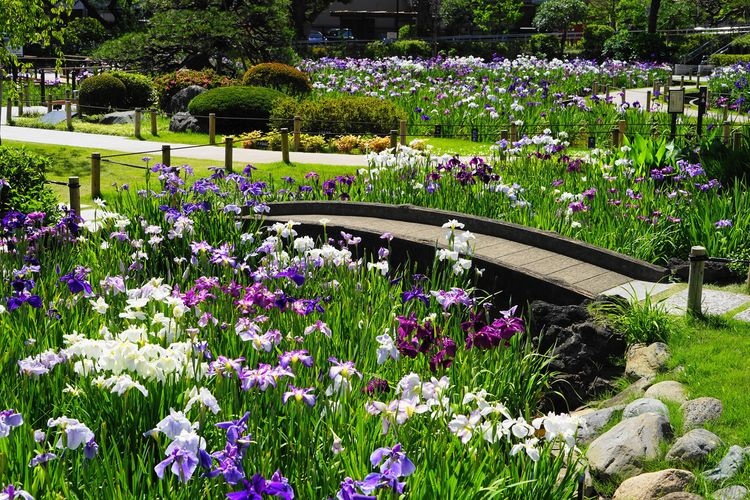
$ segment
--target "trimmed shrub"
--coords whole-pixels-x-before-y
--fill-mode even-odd
[[[530,52],[536,56],[552,58],[558,56],[561,50],[560,39],[553,35],[545,34],[535,34],[530,37],[529,48]]]
[[[663,60],[668,52],[663,39],[659,34],[651,34],[643,32],[631,32],[624,30],[620,30],[607,40],[604,45],[603,55],[609,57],[620,60],[630,61],[637,60]]]
[[[243,77],[242,81],[243,85],[273,88],[291,95],[303,95],[309,93],[312,89],[310,81],[307,75],[303,72],[291,66],[280,63],[263,63],[254,66],[247,70]]]
[[[750,54],[715,54],[709,57],[709,64],[717,66],[730,66],[741,63],[750,63]]]
[[[153,83],[156,93],[157,102],[161,110],[168,110],[171,102],[171,98],[179,91],[191,85],[197,85],[209,89],[229,86],[233,84],[233,80],[229,77],[216,74],[216,72],[210,69],[200,71],[185,69],[181,69],[174,72],[168,73],[155,78]]]
[[[0,217],[10,210],[16,210],[24,213],[37,212],[44,212],[49,215],[53,215],[57,210],[57,200],[55,195],[45,182],[45,173],[50,164],[49,158],[29,151],[24,148],[14,148],[7,146],[0,146],[0,178],[6,182],[0,184]]]
[[[270,88],[247,86],[232,86],[215,88],[195,97],[189,104],[188,108],[190,113],[197,118],[202,129],[207,130],[208,116],[211,112],[216,114],[216,127],[218,133],[227,134],[233,134],[252,129],[266,130],[268,126],[268,120],[276,102],[285,97],[283,93]]]
[[[125,106],[130,109],[139,108],[149,108],[154,102],[154,88],[151,80],[148,76],[136,73],[131,73],[120,71],[113,71],[108,73],[119,79],[125,85],[126,91]]]
[[[606,41],[615,34],[615,30],[611,26],[591,24],[586,26],[583,33],[583,53],[585,57],[594,58],[600,58],[604,49],[604,45]]]
[[[110,74],[104,73],[103,74],[92,76],[85,79],[81,82],[79,90],[79,101],[82,111],[89,114],[102,114],[112,109],[123,108],[126,102],[126,88],[122,81]]]
[[[389,134],[390,130],[398,128],[399,120],[406,119],[406,113],[391,102],[374,97],[360,96],[329,96],[316,99],[305,100],[298,102],[292,99],[286,99],[278,101],[271,114],[271,124],[275,127],[287,126],[295,115],[300,116],[302,120],[301,127],[303,132],[310,134],[324,135],[369,134]]]
[[[422,57],[426,58],[431,56],[432,52],[432,48],[430,44],[422,40],[417,40],[407,39],[386,43],[382,41],[374,41],[367,44],[365,52],[369,58],[378,58],[394,56],[409,57]]]

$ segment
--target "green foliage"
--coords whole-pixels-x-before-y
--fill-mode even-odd
[[[104,26],[97,20],[91,17],[71,19],[66,25],[65,32],[65,42],[62,47],[63,52],[67,54],[90,54],[93,50],[107,39],[109,35]]]
[[[649,344],[655,342],[667,342],[674,330],[671,317],[661,305],[653,303],[651,297],[647,295],[643,301],[633,300],[629,303],[623,299],[614,299],[607,302],[600,302],[592,307],[592,312],[602,321],[610,325],[625,336],[628,344],[641,343]]]
[[[294,116],[300,116],[302,120],[302,130],[310,134],[388,134],[390,130],[398,128],[399,120],[406,118],[406,113],[391,102],[374,97],[358,96],[332,96],[298,102],[291,99],[286,99],[278,101],[271,114],[271,122],[275,127],[284,126],[289,123]]]
[[[544,58],[544,57],[551,58],[556,57],[560,55],[560,41],[555,35],[541,34],[535,34],[530,37],[529,48],[530,52],[536,56]]]
[[[73,7],[73,0],[63,0],[56,2],[48,2],[44,0],[1,0],[0,5],[0,33],[3,38],[7,38],[7,43],[0,43],[0,65],[4,65],[9,62],[16,63],[16,58],[8,52],[8,47],[22,47],[29,44],[37,44],[43,47],[49,47],[53,41],[62,42],[64,19]]]
[[[630,148],[628,152],[628,157],[631,161],[635,177],[641,177],[648,176],[650,171],[655,168],[661,168],[665,166],[675,164],[678,159],[679,150],[669,141],[667,137],[656,138],[649,136],[645,136],[637,133],[633,136],[624,138],[624,145]]]
[[[439,9],[441,24],[448,32],[458,34],[470,33],[474,27],[484,32],[493,33],[507,32],[522,16],[523,1],[518,0],[441,0]]]
[[[0,215],[12,209],[25,213],[39,211],[54,215],[56,211],[57,198],[45,182],[45,173],[50,164],[48,158],[29,151],[24,148],[14,148],[6,146],[0,146],[0,179],[4,180],[9,185],[0,184]]]
[[[428,42],[421,40],[398,40],[398,41],[387,43],[380,41],[374,41],[367,44],[365,54],[371,58],[378,58],[394,56],[409,57],[419,57],[428,58],[432,53],[432,47]]]
[[[631,32],[624,30],[620,30],[607,40],[604,45],[604,55],[611,58],[628,61],[639,60],[663,60],[667,54],[667,50],[663,40],[660,35],[641,32]]]
[[[212,89],[194,98],[189,104],[189,110],[204,126],[207,122],[209,113],[215,113],[217,132],[225,134],[237,133],[249,129],[266,129],[271,112],[276,102],[284,97],[283,93],[270,88],[247,86],[232,86]]]
[[[734,54],[741,54],[750,55],[750,34],[746,34],[737,38],[732,42],[729,50]]]
[[[415,25],[411,24],[407,24],[400,27],[398,31],[398,39],[403,40],[412,39],[417,37],[417,30]]]
[[[152,81],[148,76],[136,73],[132,73],[123,71],[113,71],[108,73],[121,81],[125,86],[126,91],[125,106],[130,109],[139,108],[148,108],[153,104],[155,99],[154,94],[154,89]]]
[[[600,58],[603,52],[605,42],[615,34],[615,30],[610,26],[606,25],[589,24],[584,28],[583,37],[583,56],[590,58]]]
[[[451,56],[473,56],[482,58],[489,60],[496,56],[508,56],[510,52],[510,47],[504,43],[496,42],[466,41],[458,42],[441,42],[438,44],[439,52]],[[516,50],[516,44],[512,49]]]
[[[532,23],[536,27],[541,31],[567,31],[573,24],[581,22],[586,18],[587,12],[587,4],[582,0],[547,0],[538,7],[537,11]]]
[[[84,113],[90,113],[101,114],[109,110],[124,107],[126,102],[126,88],[122,81],[111,74],[104,73],[86,78],[81,82],[79,90],[79,102]]]
[[[729,66],[741,63],[750,63],[750,54],[713,54],[709,59],[709,63],[713,65],[720,66]]]
[[[128,32],[114,39],[106,41],[97,47],[92,53],[92,58],[125,67],[139,67],[141,58],[143,57],[143,49],[147,42],[149,35],[143,32]]]
[[[201,86],[207,89],[232,85],[232,80],[226,76],[219,75],[214,71],[210,69],[200,71],[185,69],[182,69],[161,75],[154,79],[153,83],[156,93],[158,105],[163,110],[167,110],[170,105],[171,99],[176,93],[185,88],[192,85],[196,85]]]
[[[266,87],[273,88],[290,95],[304,95],[309,93],[312,89],[309,77],[303,72],[292,66],[280,63],[261,63],[250,68],[244,75],[242,81],[243,85]]]

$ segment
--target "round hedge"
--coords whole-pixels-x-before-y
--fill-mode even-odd
[[[200,86],[209,89],[229,86],[233,84],[232,79],[226,76],[218,75],[215,71],[208,69],[200,71],[187,69],[181,69],[176,71],[158,76],[154,80],[154,86],[156,90],[157,100],[160,109],[168,111],[171,104],[171,99],[176,93],[185,88],[194,85]]]
[[[44,212],[49,215],[54,215],[57,210],[57,198],[45,180],[45,174],[51,163],[48,157],[40,155],[28,150],[24,147],[16,148],[8,146],[0,146],[0,178],[6,182],[0,185],[0,219],[6,213],[11,210],[19,211],[25,214],[38,211]]]
[[[149,108],[154,102],[154,88],[151,80],[148,76],[137,73],[131,73],[120,71],[113,71],[108,73],[120,80],[125,86],[126,90],[125,107],[130,109],[139,108]]]
[[[299,95],[303,95],[308,93],[312,90],[312,86],[308,77],[305,73],[292,66],[280,63],[262,63],[249,68],[243,77],[243,85],[248,85],[273,88],[288,94]]]
[[[290,123],[294,116],[300,116],[302,121],[301,126],[304,133],[316,135],[338,135],[361,134],[389,135],[390,130],[398,129],[399,121],[406,118],[406,113],[392,102],[377,97],[340,95],[305,100],[298,102],[291,98],[279,100],[272,111],[271,124],[276,127],[284,126],[283,123]]]
[[[102,114],[112,109],[123,108],[126,102],[126,88],[124,83],[119,79],[107,73],[93,76],[84,79],[81,83],[79,89],[79,104],[83,112],[90,114]]]
[[[189,112],[198,119],[201,128],[207,129],[208,117],[209,113],[215,113],[217,132],[224,134],[234,134],[249,130],[267,130],[270,113],[277,101],[285,97],[282,92],[269,88],[249,86],[232,86],[215,88],[195,97],[188,105]]]

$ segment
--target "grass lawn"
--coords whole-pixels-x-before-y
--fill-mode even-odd
[[[24,145],[28,150],[50,157],[52,163],[47,174],[48,180],[67,181],[69,176],[78,176],[81,184],[81,200],[83,204],[91,204],[90,175],[91,162],[90,157],[92,151],[86,148],[7,141],[3,141],[3,145],[19,147]],[[275,162],[266,164],[255,164],[257,177],[265,179],[290,176],[300,180],[307,172],[315,171],[323,178],[339,175],[356,173],[357,167],[335,166],[320,164],[308,164]],[[105,198],[115,192],[114,183],[119,185],[128,184],[135,189],[145,186],[145,174],[143,170],[110,163],[102,162],[101,173],[101,185],[102,193]],[[222,164],[221,162],[181,158],[178,154],[173,154],[172,160],[173,164],[188,164],[193,167],[197,175],[201,176],[209,174],[208,167]],[[140,166],[145,166],[140,153],[113,158],[117,162]],[[50,185],[61,201],[68,202],[68,191],[66,186]],[[241,162],[234,162],[234,171],[241,171],[246,165]],[[101,150],[101,155],[117,154],[116,151]]]

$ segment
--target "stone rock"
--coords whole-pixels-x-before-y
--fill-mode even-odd
[[[122,112],[114,112],[106,114],[99,119],[99,123],[104,124],[133,124],[135,120],[135,111],[124,111]]]
[[[675,441],[665,457],[670,461],[687,462],[697,462],[703,460],[709,454],[718,448],[722,443],[721,439],[713,433],[704,429],[693,429]]]
[[[651,500],[662,496],[671,493],[684,491],[687,486],[694,481],[695,477],[692,473],[686,470],[676,469],[668,469],[655,472],[642,474],[625,480],[617,489],[614,494],[612,500]]]
[[[707,480],[715,482],[723,481],[732,477],[744,466],[746,450],[739,446],[735,445],[730,447],[726,455],[721,460],[716,468],[704,472],[703,475]]]
[[[647,388],[651,385],[651,379],[645,378],[641,378],[611,398],[600,403],[600,407],[613,407],[622,406],[623,409],[625,403],[634,399],[637,398],[643,397]]]
[[[180,112],[173,115],[170,121],[169,130],[173,132],[200,131],[201,129],[198,120],[187,112]]]
[[[658,500],[705,500],[704,497],[698,494],[682,491],[684,492],[674,492],[658,498]]]
[[[67,115],[65,110],[54,110],[45,114],[40,118],[40,122],[47,124],[54,125],[61,123],[67,119]],[[78,116],[77,113],[73,112],[72,117]]]
[[[681,406],[683,414],[683,425],[685,429],[692,429],[703,425],[704,423],[718,419],[723,412],[723,406],[720,400],[710,397],[702,397],[688,401]]]
[[[630,403],[624,408],[622,417],[623,419],[630,418],[649,412],[660,414],[666,416],[668,419],[669,411],[665,404],[657,399],[649,398],[643,397],[645,398],[640,398]]]
[[[684,492],[673,492],[659,498],[658,500],[704,500],[704,497],[697,494],[683,491]]]
[[[622,368],[611,361],[623,357],[626,345],[624,337],[606,326],[596,324],[585,306],[560,306],[540,301],[533,301],[530,307],[532,342],[540,352],[551,352],[553,359],[549,368],[559,374],[553,383],[552,391],[560,394],[549,397],[548,406],[559,411],[567,411],[601,393],[612,389],[612,381],[622,375]]]
[[[750,491],[746,487],[739,485],[734,485],[732,486],[726,487],[718,490],[713,493],[714,500],[743,500],[747,499],[750,494]]]
[[[646,413],[622,421],[611,429],[600,436],[590,444],[587,454],[592,475],[604,480],[608,479],[614,476],[623,477],[631,477],[642,472],[641,465],[643,461],[656,459],[659,455],[660,446],[663,440],[671,438],[672,430],[668,420],[665,416],[654,413]]]
[[[626,376],[633,378],[654,378],[658,372],[663,369],[670,355],[667,345],[661,342],[657,342],[649,345],[639,344],[635,344],[628,349],[625,355],[626,359],[626,365],[625,372]]]
[[[681,404],[685,403],[688,400],[686,388],[680,383],[675,381],[663,381],[655,384],[648,388],[645,393],[645,397],[658,399],[664,401],[669,401]]]
[[[590,412],[579,416],[582,425],[576,436],[576,442],[578,445],[587,444],[597,437],[605,426],[609,424],[618,408],[614,407],[610,407]]]
[[[206,88],[196,85],[191,85],[179,91],[171,98],[170,105],[170,112],[173,113],[187,112],[189,102],[195,97],[207,91]]]
[[[735,284],[739,277],[736,272],[732,271],[729,267],[727,263],[708,261],[704,263],[704,283],[719,285]],[[690,262],[677,258],[671,258],[666,266],[671,270],[672,274],[678,277],[684,282],[688,281]]]

